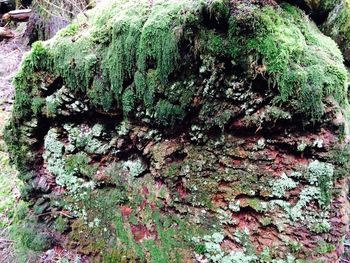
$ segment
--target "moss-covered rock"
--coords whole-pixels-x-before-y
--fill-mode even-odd
[[[350,59],[350,5],[350,1],[346,0],[339,1],[335,1],[337,3],[334,8],[330,13],[326,21],[323,25],[323,31],[328,35],[334,39],[337,43],[342,51],[347,62],[349,63]]]
[[[33,209],[40,212],[45,208],[45,214],[37,219],[46,221],[53,236],[66,235],[67,246],[89,256],[97,262],[189,262],[207,260],[211,262],[270,262],[275,259],[325,260],[331,262],[339,258],[346,227],[344,192],[348,155],[348,125],[347,72],[343,63],[343,57],[335,42],[321,33],[317,27],[301,10],[288,4],[277,5],[271,1],[185,0],[181,1],[111,0],[99,4],[47,42],[37,42],[24,60],[15,81],[16,97],[12,119],[7,128],[6,141],[26,186],[24,194],[35,203]]]

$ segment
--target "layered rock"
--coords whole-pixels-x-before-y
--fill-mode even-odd
[[[22,64],[22,68],[16,79],[16,99],[12,120],[7,129],[6,139],[14,160],[26,185],[22,195],[33,203],[33,216],[46,225],[57,243],[91,256],[91,261],[104,262],[271,262],[276,259],[334,262],[339,259],[348,225],[346,196],[348,169],[348,123],[347,74],[341,53],[334,41],[323,35],[317,27],[301,10],[288,4],[277,4],[272,1],[127,1],[115,0],[102,3],[47,42],[37,42]]]

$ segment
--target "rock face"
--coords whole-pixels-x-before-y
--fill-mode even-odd
[[[350,5],[350,1],[346,0],[338,1],[333,10],[329,14],[327,19],[323,26],[323,29],[325,33],[333,38],[338,44],[343,53],[346,60],[349,65],[350,59]]]
[[[91,256],[93,262],[271,262],[275,259],[336,262],[342,253],[342,242],[348,227],[346,192],[347,186],[349,147],[348,123],[347,72],[343,64],[343,57],[334,41],[323,35],[317,27],[301,10],[288,4],[278,4],[272,1],[169,1],[115,0],[102,3],[47,42],[37,42],[24,61],[15,81],[16,95],[12,119],[7,128],[6,139],[14,161],[26,186],[22,191],[23,197],[32,202],[32,218],[47,228],[50,237],[63,246]]]

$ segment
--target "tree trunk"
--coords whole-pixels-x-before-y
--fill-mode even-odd
[[[21,10],[14,10],[7,13],[3,15],[3,19],[6,21],[22,22],[26,22],[28,21],[31,14],[31,9],[23,9]]]

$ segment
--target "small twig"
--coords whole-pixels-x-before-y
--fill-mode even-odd
[[[5,56],[3,57],[7,58],[11,56],[11,55],[17,51],[17,49],[14,50]]]
[[[65,216],[69,218],[74,218],[72,216],[62,211],[58,211],[57,213],[61,215]],[[38,217],[44,216],[47,215],[54,213],[50,211],[50,212],[43,213],[38,215]]]
[[[13,240],[5,239],[0,239],[0,242],[13,243],[14,241]]]
[[[62,211],[58,212],[62,215],[63,215],[69,218],[74,218],[72,216]]]

